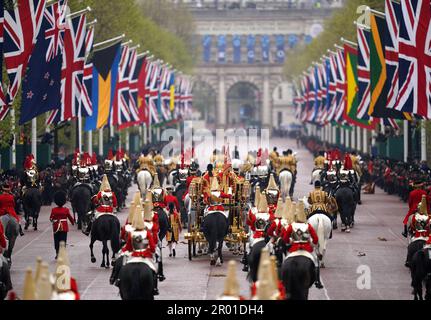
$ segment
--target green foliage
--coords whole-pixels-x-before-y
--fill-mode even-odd
[[[327,49],[334,50],[334,44],[341,44],[340,38],[343,37],[353,42],[357,42],[356,27],[353,23],[360,17],[361,13],[357,11],[359,6],[366,5],[375,10],[384,12],[384,1],[380,0],[347,0],[344,7],[334,12],[331,18],[324,23],[324,31],[307,46],[304,45],[293,50],[286,56],[285,72],[288,78],[292,79],[298,76],[309,67],[310,67],[313,61],[319,61],[321,56],[327,54]]]
[[[161,19],[154,20],[150,17],[144,15],[142,4],[134,0],[123,0],[119,1],[105,0],[70,0],[69,5],[73,13],[89,5],[93,9],[88,15],[89,21],[97,17],[98,22],[95,26],[95,42],[100,42],[125,33],[127,39],[133,40],[133,45],[140,44],[141,51],[149,50],[156,58],[159,58],[169,63],[179,70],[188,72],[192,69],[193,63],[192,57],[184,39],[187,38],[186,33],[181,27],[180,23],[171,23],[169,26],[159,25]]]

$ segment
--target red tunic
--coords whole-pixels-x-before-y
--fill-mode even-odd
[[[267,231],[267,235],[271,237],[276,237],[280,236],[281,226],[281,220],[279,219],[277,220],[275,219],[271,221],[271,224]]]
[[[142,252],[137,252],[133,251],[132,241],[132,237],[129,233],[128,239],[126,245],[122,248],[122,252],[132,252],[132,257],[137,257],[152,258],[156,248],[156,244],[154,240],[153,236],[151,232],[147,231],[147,237],[149,244],[147,249]]]
[[[190,175],[192,176],[188,176],[186,180],[186,190],[183,195],[182,200],[184,201],[185,198],[189,191],[189,188],[191,183],[193,179],[197,177],[198,176]]]
[[[311,253],[313,252],[313,249],[309,241],[308,243],[293,243],[289,250],[291,253],[299,250],[303,250],[307,251]],[[289,227],[282,232],[282,237],[284,242],[288,244],[290,242],[290,238],[293,232],[293,228],[292,223]],[[308,228],[313,244],[317,245],[318,241],[318,237],[313,227],[309,224],[308,223]]]
[[[7,243],[6,242],[5,234],[4,233],[3,225],[4,224],[0,223],[0,247],[2,248],[6,248]]]
[[[2,193],[4,194],[0,194],[0,216],[7,215],[5,214],[9,214],[12,216],[16,219],[18,223],[20,222],[20,218],[19,217],[15,211],[15,204],[14,197],[12,194],[8,193]]]
[[[100,205],[100,201],[103,193],[99,192],[96,197],[93,198],[93,203],[96,205]],[[116,196],[114,192],[112,192],[112,207],[115,208],[117,207],[117,200]],[[102,212],[108,212],[106,211],[99,211]]]
[[[67,220],[69,220],[73,226],[75,224],[75,220],[74,219],[71,215],[69,209],[64,207],[56,207],[51,210],[50,220],[53,224],[53,232],[55,233],[60,231],[67,232],[69,231]]]
[[[407,225],[410,215],[414,214],[417,208],[419,203],[421,202],[422,198],[423,195],[427,196],[427,192],[421,189],[415,189],[410,192],[408,200],[409,208],[409,210],[403,221],[403,225]]]
[[[429,237],[430,233],[430,219],[428,216],[427,223],[425,229],[427,230],[420,232],[416,230],[416,215],[413,215],[411,226],[411,227],[415,232],[414,238],[423,237]]]
[[[178,200],[174,195],[169,194],[165,196],[164,200],[166,204],[167,207],[169,204],[169,203],[173,202],[177,211],[180,211],[180,208]]]
[[[247,224],[253,232],[256,231],[255,224],[256,220],[256,216],[255,215],[252,211],[251,208],[248,213],[246,224],[247,222]]]

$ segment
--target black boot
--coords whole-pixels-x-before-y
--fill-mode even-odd
[[[402,234],[406,239],[407,237],[407,225],[404,225],[404,232],[403,230]]]
[[[323,286],[320,280],[320,268],[318,267],[317,266],[315,271],[316,275],[316,279],[315,284],[316,288],[321,289],[323,288]]]
[[[153,280],[153,295],[159,295],[158,284],[157,275],[158,274],[154,273]]]
[[[161,261],[158,264],[158,280],[162,282],[163,281],[166,279],[163,273],[163,265]]]
[[[19,230],[20,236],[24,236],[24,231],[23,233],[22,227],[23,226],[19,225]]]

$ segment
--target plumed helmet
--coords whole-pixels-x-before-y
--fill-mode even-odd
[[[305,206],[303,201],[299,201],[299,202],[297,205],[295,217],[295,222],[299,223],[303,223],[307,222],[307,220],[305,212]]]
[[[260,198],[261,191],[259,186],[260,185],[256,186],[255,193],[254,203],[254,207],[258,208],[257,207],[259,206]]]
[[[52,287],[52,285],[50,281],[50,276],[48,268],[48,265],[45,261],[42,265],[40,276],[37,282],[36,283],[36,294],[37,300],[51,300],[53,292]]]
[[[33,272],[32,270],[29,266],[26,271],[24,282],[23,295],[23,300],[36,300],[36,287],[35,282],[33,276]]]
[[[223,296],[234,297],[239,297],[240,293],[239,290],[239,284],[237,279],[236,270],[236,262],[232,260],[228,263],[227,275],[226,277],[224,289]]]
[[[153,209],[151,201],[147,200],[144,203],[144,220],[149,221],[151,221],[153,217],[153,214],[152,209]]]
[[[293,223],[295,220],[295,215],[297,208],[297,204],[296,202],[292,202],[291,207],[290,205],[290,210],[288,210],[286,215],[286,219],[289,224]]]
[[[102,178],[102,181],[99,191],[111,191],[111,186],[110,186],[108,178],[106,174],[104,174]]]
[[[142,206],[140,202],[137,203],[139,204],[135,204],[135,212],[132,223],[132,228],[133,226],[134,230],[139,231],[144,230],[145,227],[144,218],[142,214]]]
[[[418,212],[419,212],[424,215],[428,215],[428,209],[426,195],[422,195],[422,197],[421,201],[418,206]]]
[[[154,177],[153,185],[151,190],[152,196],[152,200],[155,202],[163,202],[164,200],[164,191],[160,184],[157,173],[156,173]]]
[[[268,211],[268,205],[266,195],[261,193],[258,207],[258,212],[263,213],[269,212]]]
[[[269,205],[275,205],[277,202],[279,195],[279,190],[275,182],[275,179],[273,174],[271,174],[270,177],[268,185],[266,189],[266,195],[267,201]]]
[[[274,214],[275,218],[282,218],[282,214],[285,204],[283,201],[282,197],[279,197],[278,201],[277,202],[277,207]]]

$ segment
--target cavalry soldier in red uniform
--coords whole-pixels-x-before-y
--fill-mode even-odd
[[[96,207],[97,214],[96,215],[96,219],[100,214],[109,213],[113,214],[114,210],[117,206],[117,199],[115,193],[111,189],[106,173],[102,179],[102,183],[99,192],[93,198],[93,202]]]
[[[127,234],[131,232],[132,230],[132,224],[136,210],[136,206],[138,202],[141,202],[141,195],[139,191],[137,191],[133,199],[130,204],[129,213],[128,217],[124,225],[121,229],[120,234],[120,239],[124,241],[125,242],[127,242]]]
[[[317,264],[317,258],[314,254],[314,250],[312,244],[317,246],[318,242],[318,237],[316,232],[312,226],[307,221],[306,215],[304,209],[304,205],[301,201],[297,207],[295,218],[295,222],[291,224],[285,229],[283,229],[282,233],[282,237],[285,243],[287,244],[291,243],[291,247],[289,249],[289,254],[286,258],[293,257],[299,255],[303,255],[309,258],[313,261],[316,266],[316,280],[315,284],[317,288],[323,288],[323,287],[320,281],[320,272],[319,268]]]
[[[276,184],[275,179],[273,174],[271,174],[270,177],[267,188],[266,187],[265,193],[268,206],[268,212],[270,216],[270,220],[271,222],[274,218],[274,214],[277,207],[277,202],[280,194],[278,186]]]
[[[64,207],[66,200],[66,195],[63,191],[58,191],[54,196],[54,201],[57,207],[53,208],[51,212],[50,219],[53,225],[54,240],[54,244],[56,253],[55,259],[57,259],[59,250],[60,241],[67,242],[67,234],[69,230],[68,224],[67,220],[69,220],[73,226],[75,224],[75,220],[71,215],[69,209]]]
[[[423,196],[427,196],[426,192],[423,188],[424,184],[419,182],[417,182],[413,185],[414,189],[410,193],[408,198],[409,210],[405,217],[403,221],[404,226],[404,230],[401,234],[406,238],[408,234],[407,230],[407,226],[409,221],[410,216],[415,213],[419,203],[421,202]]]
[[[21,236],[25,235],[24,234],[20,223],[20,218],[17,214],[15,210],[15,201],[14,197],[12,193],[12,188],[11,184],[6,182],[2,187],[2,192],[0,195],[0,216],[6,215],[8,214],[14,218],[17,222],[19,226],[19,231]]]

